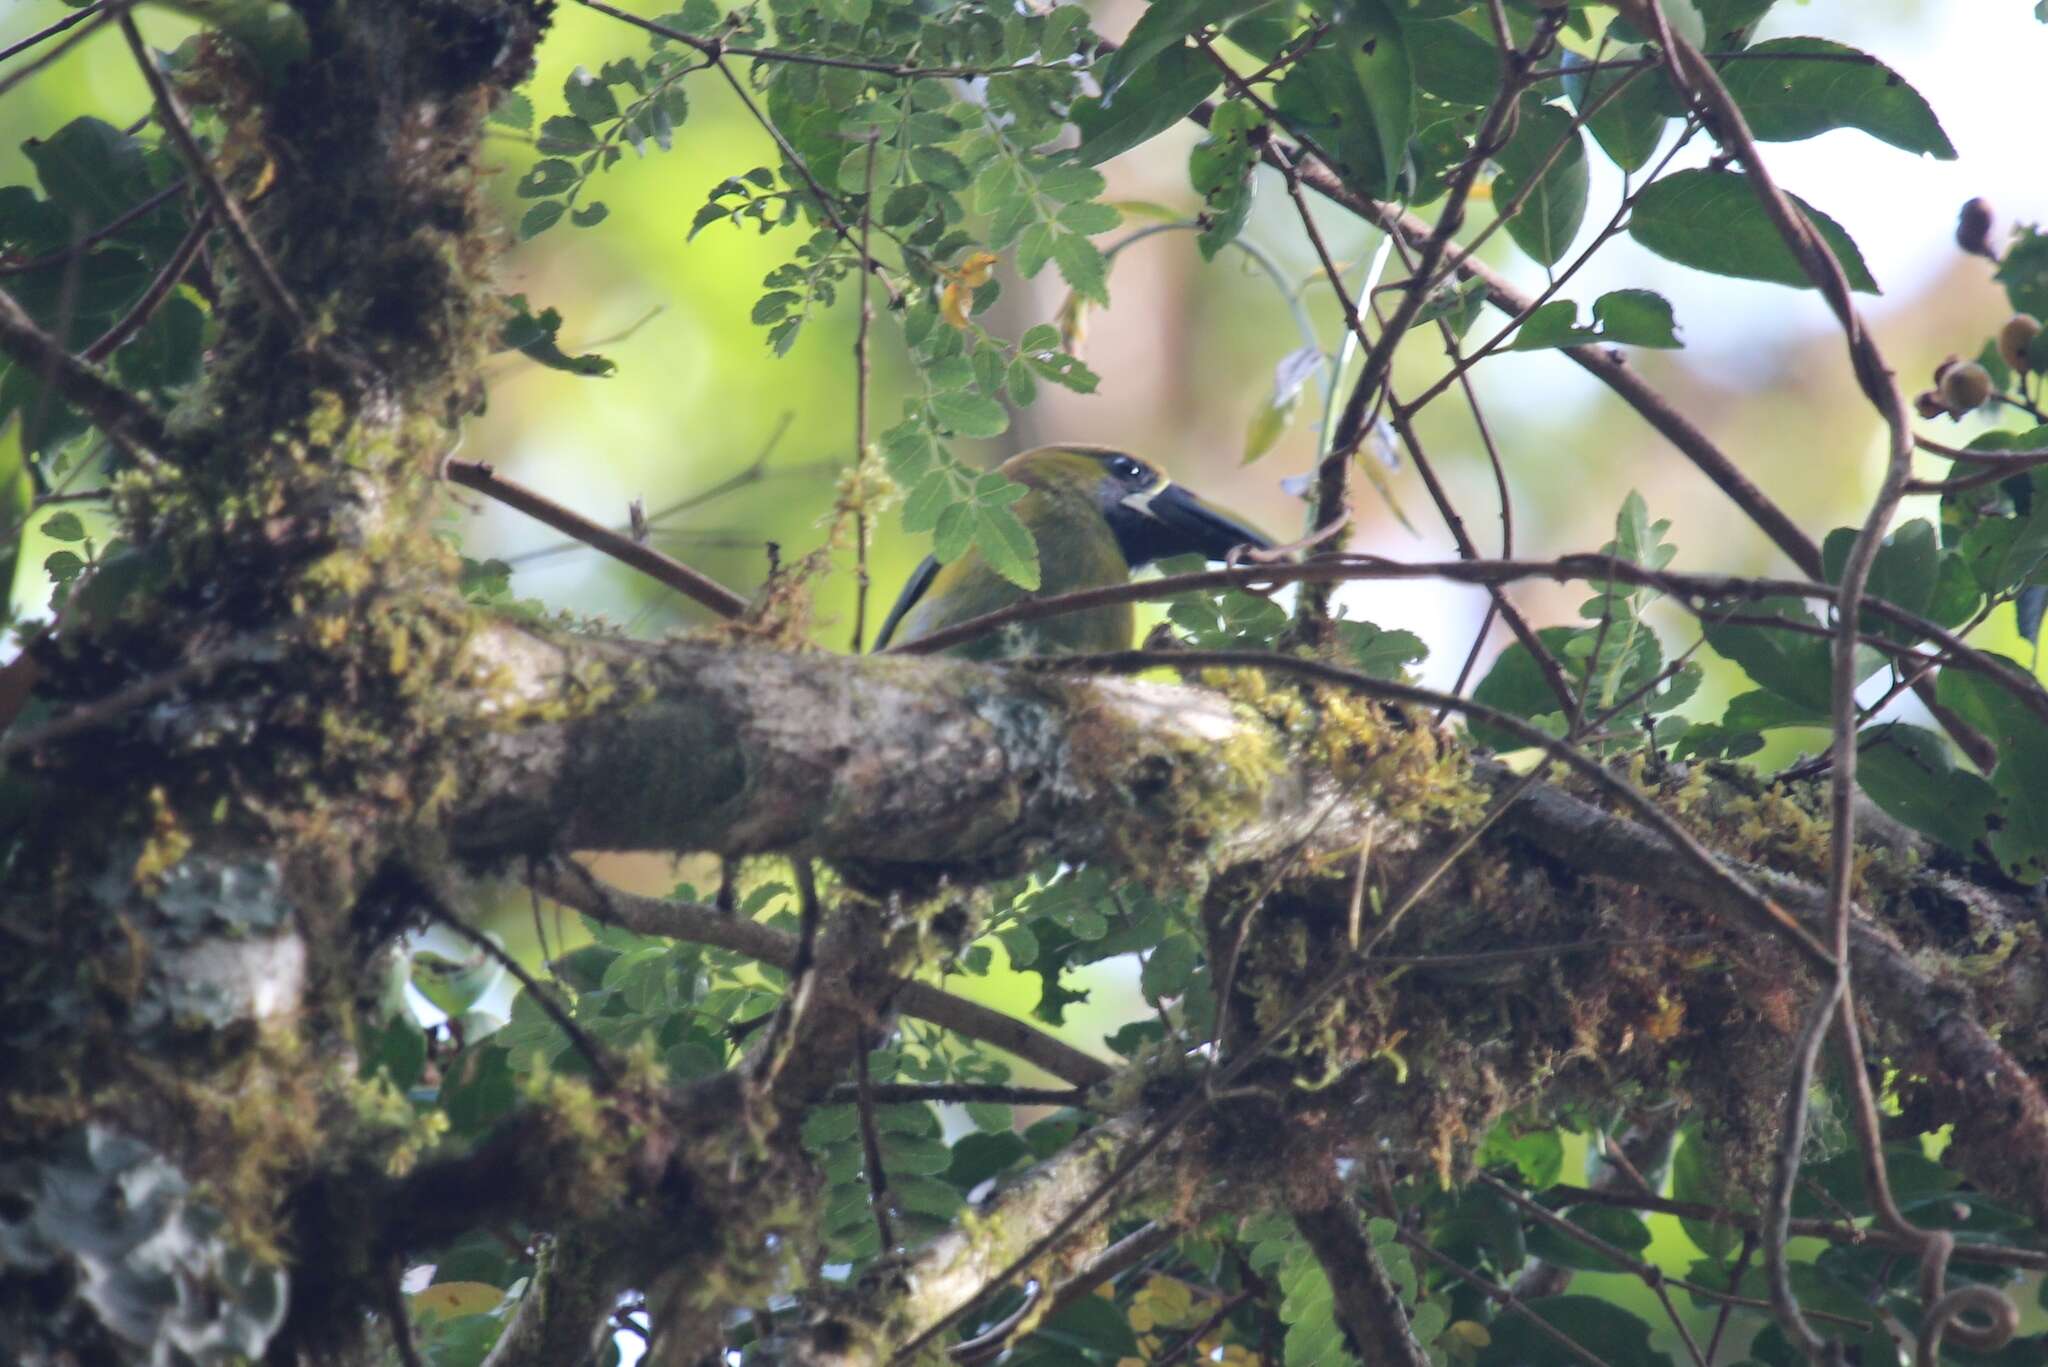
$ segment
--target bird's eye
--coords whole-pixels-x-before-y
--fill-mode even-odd
[[[1116,456],[1109,461],[1109,468],[1116,477],[1126,480],[1136,480],[1146,477],[1148,473],[1144,466],[1132,458],[1125,456]]]

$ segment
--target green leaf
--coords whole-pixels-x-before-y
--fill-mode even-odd
[[[1283,1367],[1354,1367],[1357,1360],[1345,1349],[1343,1332],[1336,1320],[1333,1294],[1325,1271],[1306,1247],[1292,1242],[1277,1275],[1283,1294],[1279,1316],[1288,1327],[1283,1346]]]
[[[1939,562],[1934,589],[1925,613],[1938,624],[1948,628],[1960,626],[1975,613],[1983,597],[1972,570],[1966,559],[1957,551],[1952,550],[1943,553]]]
[[[29,139],[22,143],[22,152],[36,169],[37,176],[51,202],[79,220],[78,228],[85,232],[112,222],[148,195],[153,187],[140,142],[100,119],[80,116],[46,139]],[[148,239],[137,234],[137,228],[165,224],[164,214],[158,212],[116,233],[117,240],[140,243]],[[173,233],[177,211],[171,211]]]
[[[41,530],[44,535],[58,542],[69,543],[81,542],[86,539],[87,532],[80,518],[72,511],[60,511],[42,524]]]
[[[933,394],[928,402],[934,421],[940,426],[964,437],[975,438],[990,438],[1001,435],[1009,426],[1008,416],[1002,406],[993,400],[972,392],[956,391]]]
[[[1604,1253],[1545,1224],[1532,1223],[1527,1236],[1527,1247],[1531,1255],[1561,1266],[1587,1271],[1617,1273],[1626,1271],[1625,1267]],[[1636,1213],[1615,1208],[1588,1205],[1575,1208],[1565,1217],[1568,1223],[1627,1252],[1639,1254],[1650,1245],[1651,1232]]]
[[[182,288],[167,298],[147,324],[114,354],[114,363],[121,380],[133,390],[167,390],[197,380],[202,362],[206,314]]]
[[[1404,30],[1416,88],[1452,104],[1481,108],[1490,103],[1500,89],[1503,72],[1498,45],[1462,23],[1449,19],[1407,22]],[[1566,53],[1568,65],[1574,54]]]
[[[1999,799],[1992,785],[1976,774],[1954,767],[1947,744],[1931,730],[1899,723],[1888,723],[1865,728],[1858,736],[1857,780],[1877,805],[1894,818],[1953,849],[1967,853],[1986,832],[1988,817]]]
[[[1557,299],[1544,304],[1529,312],[1522,320],[1508,349],[1522,351],[1575,346],[1596,343],[1601,339],[1596,330],[1578,327],[1578,305],[1571,300]]]
[[[1719,621],[1711,609],[1702,618],[1703,633],[1714,650],[1739,665],[1756,685],[1823,717],[1829,714],[1831,697],[1831,648],[1829,640],[1813,634],[1775,629],[1767,625],[1731,624]],[[1777,598],[1732,604],[1729,611],[1748,618],[1776,618],[1810,627],[1819,625],[1801,600]]]
[[[522,198],[539,198],[563,193],[576,183],[577,175],[572,163],[562,158],[545,158],[535,163],[515,185],[515,193]]]
[[[1957,154],[1930,106],[1897,72],[1853,48],[1818,38],[1790,37],[1760,43],[1721,67],[1721,79],[1742,110],[1755,138],[1769,142],[1805,139],[1836,128],[1856,128],[1906,151],[1951,161]]]
[[[1082,135],[1076,156],[1083,166],[1093,166],[1140,145],[1179,121],[1221,83],[1221,75],[1203,54],[1189,47],[1168,47],[1151,63],[1136,72],[1108,99],[1088,95],[1074,102],[1070,116]]]
[[[941,147],[924,145],[912,148],[909,155],[909,163],[914,173],[923,181],[951,190],[963,190],[969,186],[971,178],[967,168],[959,157]]]
[[[1101,195],[1107,186],[1105,176],[1090,167],[1075,165],[1060,165],[1047,170],[1038,178],[1038,188],[1041,193],[1064,202],[1074,202],[1093,199]]]
[[[1342,10],[1329,39],[1349,59],[1352,75],[1369,111],[1384,177],[1374,192],[1385,195],[1395,194],[1414,122],[1415,84],[1400,22],[1383,0],[1351,0]],[[1348,136],[1359,137],[1355,128]]]
[[[975,520],[974,543],[987,561],[1005,578],[1027,591],[1034,591],[1040,587],[1041,577],[1036,544],[1032,534],[1008,507],[994,502],[979,502],[974,505],[976,515]]]
[[[2011,876],[2031,882],[2048,869],[2048,786],[2041,783],[2041,775],[2048,774],[2048,724],[2003,685],[1973,671],[1950,665],[1939,672],[1936,696],[1992,741],[1999,754],[1990,781],[2003,799],[1998,825],[1989,833],[1989,844]],[[2038,703],[2041,693],[2024,667],[2008,659],[2009,673],[2018,677]]]
[[[74,552],[67,550],[59,550],[50,554],[44,561],[44,569],[55,585],[65,585],[75,580],[86,569],[86,562]]]
[[[1501,169],[1492,189],[1497,210],[1504,214],[1514,207],[1517,211],[1505,224],[1508,234],[1524,252],[1547,267],[1563,258],[1577,233],[1587,207],[1589,180],[1583,141],[1570,113],[1525,95],[1516,134],[1497,156]]]
[[[574,210],[570,215],[571,222],[577,227],[591,227],[603,221],[609,214],[608,206],[601,202],[593,201]]]
[[[1214,255],[1238,235],[1250,211],[1254,181],[1251,174],[1258,156],[1250,141],[1250,131],[1263,123],[1263,116],[1246,102],[1233,100],[1219,106],[1210,122],[1209,135],[1191,150],[1189,162],[1190,183],[1204,198],[1203,225],[1197,244],[1205,260],[1213,260]]]
[[[1525,1308],[1600,1360],[1611,1363],[1627,1363],[1634,1367],[1673,1367],[1670,1355],[1652,1348],[1650,1327],[1645,1321],[1610,1301],[1587,1295],[1563,1295],[1525,1302]],[[1504,1314],[1489,1322],[1490,1342],[1474,1359],[1475,1367],[1521,1367],[1525,1364],[1554,1362],[1558,1355],[1556,1343],[1521,1314]]]
[[[554,115],[543,122],[535,146],[544,154],[574,156],[596,150],[601,144],[601,140],[589,123],[580,118]]]
[[[2018,587],[2031,577],[2048,557],[2048,516],[2022,518],[1991,518],[1968,530],[1957,548],[1984,594],[2001,594]]]
[[[1194,937],[1184,932],[1176,932],[1165,937],[1146,958],[1141,973],[1141,990],[1148,1001],[1155,1002],[1182,995],[1187,989],[1190,980],[1201,962],[1201,950]]]
[[[558,335],[563,321],[558,310],[548,308],[537,315],[531,314],[524,294],[507,299],[514,313],[502,327],[499,340],[502,348],[517,350],[543,365],[569,373],[589,377],[604,377],[616,372],[616,364],[604,357],[593,353],[570,355],[559,346]]]
[[[619,113],[617,102],[609,86],[578,65],[565,81],[564,90],[565,101],[572,115],[588,124],[593,125],[615,119]]]
[[[1076,293],[1102,306],[1108,305],[1106,281],[1107,267],[1103,253],[1087,237],[1077,233],[1063,233],[1054,238],[1052,251],[1053,259],[1062,277]]]
[[[489,119],[490,123],[523,131],[532,130],[535,113],[531,99],[523,93],[507,92],[500,98]]]
[[[1719,1157],[1700,1136],[1697,1126],[1687,1127],[1672,1161],[1673,1195],[1675,1199],[1724,1206],[1730,1195],[1725,1183],[1726,1169]],[[1742,1245],[1741,1234],[1730,1225],[1681,1217],[1680,1224],[1686,1235],[1711,1259],[1723,1262]]]
[[[697,36],[709,34],[723,23],[725,15],[715,0],[686,0],[681,10],[661,17],[658,23]],[[656,35],[652,44],[658,49],[665,45],[665,40]]]
[[[1517,1123],[1511,1115],[1496,1122],[1481,1146],[1477,1161],[1483,1167],[1492,1167],[1507,1163],[1513,1164],[1525,1185],[1533,1189],[1546,1188],[1555,1183],[1562,1174],[1564,1157],[1563,1143],[1558,1130],[1554,1126],[1518,1134],[1514,1132]]]
[[[1018,272],[1026,278],[1033,278],[1052,259],[1057,231],[1053,224],[1035,223],[1024,229],[1017,248],[1016,261]]]
[[[536,202],[521,219],[519,233],[522,239],[531,239],[558,223],[566,210],[565,201],[549,199]]]
[[[1544,679],[1535,659],[1518,640],[1505,648],[1473,693],[1474,700],[1530,721],[1562,716],[1561,703]],[[1528,742],[1510,732],[1475,719],[1469,725],[1475,743],[1503,752],[1524,747]],[[1539,628],[1537,638],[1554,657],[1560,656],[1577,631],[1568,627]]]
[[[1665,349],[1683,348],[1678,339],[1672,308],[1666,299],[1652,291],[1640,289],[1624,289],[1603,294],[1593,304],[1593,315],[1605,342]]]
[[[966,553],[973,543],[975,524],[972,503],[950,502],[941,512],[933,529],[933,556],[942,564],[951,563]]]
[[[509,1051],[500,1046],[488,1043],[464,1051],[447,1070],[440,1097],[454,1134],[465,1137],[478,1135],[500,1117],[510,1112],[517,1101],[517,1086],[509,1065]]]
[[[1124,1312],[1108,1298],[1090,1295],[1076,1298],[1071,1306],[1041,1323],[1034,1335],[1080,1355],[1079,1361],[1115,1361],[1139,1356],[1141,1349]],[[1028,1350],[1028,1346],[1020,1346],[1020,1353]]]
[[[1461,339],[1489,302],[1485,280],[1476,277],[1463,282],[1447,283],[1434,290],[1418,311],[1416,318],[1418,323],[1443,319]]]
[[[1590,60],[1567,49],[1560,60],[1566,72],[1563,86],[1575,109],[1588,116],[1586,126],[1609,159],[1625,172],[1634,172],[1647,164],[1662,140],[1669,117],[1664,108],[1670,89],[1667,77],[1657,68],[1587,70]],[[1622,61],[1643,58],[1643,48],[1607,46],[1603,61]]]
[[[1700,15],[1706,36],[1706,46],[1710,48],[1739,48],[1745,45],[1755,24],[1773,7],[1777,0],[1696,0],[1696,7]]]
[[[1811,282],[1764,213],[1743,173],[1727,170],[1695,169],[1676,172],[1648,186],[1639,196],[1629,220],[1629,233],[1647,249],[1679,264],[1715,274],[1809,288]],[[1853,241],[1833,220],[1795,196],[1787,196],[1802,209],[1837,256],[1853,290],[1877,294],[1878,288]]]
[[[1883,541],[1873,562],[1865,593],[1916,614],[1925,615],[1936,588],[1938,563],[1941,556],[1932,522],[1920,518],[1900,526]],[[1823,544],[1823,572],[1830,583],[1838,583],[1857,533],[1853,528],[1839,528],[1829,533]],[[1914,632],[1865,612],[1862,629],[1906,644],[1918,638]]]
[[[1122,221],[1121,213],[1112,205],[1099,202],[1077,202],[1063,206],[1057,216],[1058,223],[1069,230],[1086,235],[1095,235],[1115,229]]]
[[[2008,297],[2015,311],[2048,318],[2048,235],[2031,226],[2021,228],[2002,259],[1994,277],[2005,286]]]
[[[901,516],[901,523],[905,531],[913,534],[932,531],[944,510],[953,503],[953,477],[944,469],[931,472],[916,484],[904,501]]]
[[[1404,676],[1407,666],[1419,663],[1427,656],[1428,648],[1419,636],[1406,630],[1385,630],[1369,622],[1357,621],[1337,621],[1334,632],[1340,649],[1354,667],[1373,677],[1399,681]]]
[[[1105,96],[1113,97],[1138,70],[1171,47],[1179,45],[1193,32],[1223,22],[1256,7],[1264,0],[1154,0],[1139,18],[1117,50],[1099,70],[1097,79]]]

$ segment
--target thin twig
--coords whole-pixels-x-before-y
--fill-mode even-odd
[[[799,894],[799,930],[793,955],[787,968],[788,984],[757,1057],[753,1084],[764,1092],[771,1090],[787,1060],[797,1025],[805,1013],[815,985],[816,945],[824,913],[810,860],[798,856],[790,862]]]
[[[921,1084],[870,1084],[872,1097],[880,1104],[979,1103],[1065,1107],[1085,1107],[1089,1105],[1088,1093],[1082,1088],[1047,1088],[988,1083],[955,1082]],[[857,1088],[850,1084],[840,1084],[826,1093],[817,1105],[846,1104],[856,1099]]]
[[[241,207],[218,177],[196,138],[177,97],[153,59],[128,9],[124,4],[116,19],[155,101],[159,121],[192,175],[197,179],[229,239],[269,306],[288,324],[298,341],[310,341],[305,316],[259,244]]]
[[[1528,69],[1550,49],[1556,27],[1563,21],[1561,12],[1549,11],[1527,48],[1518,48],[1505,41],[1506,25],[1497,0],[1492,0],[1489,11],[1502,38],[1503,82],[1474,137],[1473,148],[1447,188],[1436,225],[1421,245],[1411,284],[1382,328],[1380,337],[1367,356],[1340,418],[1331,451],[1325,455],[1319,479],[1318,518],[1330,516],[1327,496],[1341,497],[1341,469],[1361,440],[1368,421],[1368,412],[1391,368],[1393,351],[1418,316],[1446,253],[1463,222],[1465,204],[1487,159],[1511,136]]]
[[[856,556],[856,600],[851,653],[863,653],[870,581],[868,562],[869,536],[865,475],[868,440],[868,407],[870,376],[869,339],[873,315],[869,289],[870,271],[859,271],[857,334],[854,348],[856,363],[854,479]],[[860,255],[863,261],[871,259],[870,245],[873,216],[874,175],[878,157],[875,133],[866,139],[865,184],[861,215]]]
[[[111,16],[106,9],[91,13],[85,26],[65,37],[59,44],[0,79],[0,97],[3,97],[17,86],[62,58],[106,24]],[[49,31],[45,30],[11,49],[10,54],[50,36]]]
[[[900,79],[976,79],[1045,70],[1071,70],[1066,63],[1025,63],[992,67],[926,67],[781,49],[764,49],[729,45],[714,37],[709,39],[623,11],[599,0],[577,0],[587,8],[687,47],[715,60],[727,56],[767,62],[854,70]]]
[[[747,611],[748,601],[714,580],[651,547],[582,517],[543,495],[500,475],[488,463],[451,459],[444,463],[443,474],[450,482],[481,492],[635,569],[722,616],[736,619]]]
[[[425,1367],[414,1336],[413,1329],[402,1286],[402,1263],[389,1268],[383,1280],[385,1311],[395,1352],[402,1367]]]
[[[924,654],[957,644],[1014,622],[1035,620],[1117,603],[1149,601],[1191,591],[1279,586],[1291,583],[1382,579],[1437,578],[1480,586],[1531,578],[1610,579],[1661,591],[1687,610],[1716,622],[1738,620],[1717,604],[1777,597],[1834,599],[1835,586],[1812,581],[1690,574],[1648,569],[1608,555],[1579,553],[1547,561],[1463,561],[1403,562],[1359,554],[1306,563],[1227,567],[1022,601],[912,641],[890,646],[887,653]],[[1864,611],[1937,644],[1949,661],[1986,676],[2048,724],[2048,694],[2027,674],[1967,644],[1958,634],[1887,601],[1873,598],[1863,604]],[[1757,623],[1794,633],[1826,633],[1825,628],[1772,618],[1756,618]],[[1905,648],[1880,636],[1864,633],[1862,644],[1897,651]]]
[[[1195,1348],[1214,1332],[1236,1311],[1259,1294],[1249,1289],[1241,1290],[1226,1298],[1203,1320],[1155,1357],[1149,1367],[1168,1367]]]
[[[70,711],[30,731],[0,738],[0,762],[26,754],[113,722],[144,705],[232,665],[258,660],[277,649],[276,638],[266,634],[231,644],[199,658],[136,681]]]
[[[1831,1025],[1839,1021],[1864,1113],[1857,1134],[1881,1213],[1897,1234],[1923,1234],[1899,1215],[1885,1187],[1882,1150],[1862,1063],[1851,979],[1851,898],[1854,873],[1858,710],[1856,700],[1860,613],[1871,568],[1910,477],[1915,441],[1905,396],[1856,308],[1843,265],[1803,211],[1778,188],[1739,108],[1712,66],[1690,43],[1673,35],[1659,6],[1644,0],[1627,0],[1623,7],[1634,23],[1654,23],[1675,85],[1702,118],[1712,118],[1715,139],[1741,166],[1760,208],[1840,322],[1858,385],[1889,428],[1890,446],[1882,483],[1848,553],[1839,581],[1831,680],[1832,756],[1830,866],[1827,894],[1834,971],[1802,1030],[1775,1163],[1764,1249],[1776,1316],[1791,1339],[1813,1357],[1825,1351],[1828,1344],[1809,1326],[1790,1284],[1786,1247],[1792,1189],[1803,1154],[1808,1096],[1818,1052]],[[1941,1292],[1938,1272],[1926,1294],[1933,1300]],[[1928,1241],[1922,1257],[1938,1246]]]
[[[1548,688],[1568,717],[1581,703],[1561,664],[1508,596],[1503,585],[1488,585],[1488,592],[1495,608],[1532,660]],[[1462,559],[1473,561],[1480,559],[1478,548],[1466,531],[1462,516],[1457,512],[1424,449],[1410,417],[1390,404],[1391,417],[1452,537]],[[1392,390],[1390,381],[1386,387],[1391,400]]]
[[[403,873],[418,895],[429,917],[472,944],[510,973],[533,1001],[584,1057],[605,1090],[617,1087],[617,1074],[605,1049],[578,1024],[556,998],[539,980],[496,942],[462,918],[450,901],[450,889],[433,875],[408,864]]]
[[[948,1355],[957,1361],[972,1364],[990,1361],[1001,1354],[1027,1313],[1037,1311],[1036,1320],[1041,1323],[1061,1314],[1108,1282],[1150,1259],[1173,1242],[1178,1232],[1171,1223],[1150,1221],[1095,1254],[1079,1269],[1045,1297],[1042,1311],[1035,1300],[1028,1298],[1018,1313],[976,1338],[951,1347]]]
[[[106,360],[149,321],[196,258],[210,228],[207,213],[201,212],[144,293],[129,310],[81,353],[81,359],[96,365]]]
[[[186,178],[180,177],[169,185],[153,193],[112,220],[74,240],[64,248],[30,260],[0,265],[0,278],[28,274],[63,265],[81,253],[170,201],[185,188]]]
[[[862,1039],[856,1041],[854,1049],[856,1073],[855,1094],[858,1124],[863,1150],[863,1165],[869,1188],[870,1208],[877,1232],[879,1256],[888,1257],[894,1249],[895,1243],[890,1221],[888,1184],[875,1116],[876,1092],[871,1076],[868,1044]]]
[[[1531,313],[1555,297],[1583,266],[1590,262],[1602,247],[1625,228],[1630,211],[1643,189],[1647,189],[1677,157],[1701,128],[1696,122],[1686,128],[1644,177],[1642,187],[1624,196],[1609,220],[1563,270],[1550,275],[1541,291],[1526,301],[1526,309],[1511,318],[1477,349],[1454,358],[1453,366],[1406,405],[1410,412],[1418,411],[1440,396],[1453,381],[1469,385],[1469,372],[1475,364],[1497,353],[1514,338]],[[1609,97],[1620,94],[1618,89],[1608,92]]]
[[[1552,1232],[1591,1249],[1643,1281],[1656,1295],[1696,1367],[1707,1367],[1705,1354],[1669,1298],[1664,1286],[1669,1281],[1702,1298],[1717,1299],[1722,1293],[1684,1278],[1667,1278],[1663,1271],[1605,1239],[1541,1206],[1518,1190],[1482,1171],[1477,1178]],[[1609,1158],[1627,1159],[1616,1150]],[[1640,1184],[1640,1173],[1632,1176]],[[1762,1302],[1750,1302],[1761,1308]]]
[[[1436,1249],[1411,1231],[1397,1228],[1396,1236],[1402,1244],[1472,1287],[1497,1304],[1524,1317],[1533,1328],[1589,1367],[1610,1367],[1607,1362],[1532,1310],[1527,1303],[1508,1289],[1467,1268]]]
[[[0,50],[0,61],[5,61],[95,16],[102,6],[95,0],[72,13]]]
[[[868,254],[835,209],[833,197],[827,193],[798,151],[760,107],[746,87],[722,58],[714,58],[713,64],[757,124],[767,132],[787,162],[795,169],[815,200],[821,215],[837,237],[858,253],[857,264],[864,274],[874,273],[888,293],[892,309],[900,304],[901,296],[887,276],[884,265]],[[596,0],[581,0],[588,5]]]
[[[532,871],[532,882],[542,893],[601,921],[635,931],[727,949],[785,969],[795,960],[795,937],[709,906],[640,896],[603,884],[573,860],[560,867],[544,865]],[[921,982],[905,979],[894,985],[893,1006],[902,1013],[993,1045],[1077,1087],[1092,1087],[1112,1077],[1113,1067],[1018,1019]]]
[[[1732,1296],[1739,1290],[1744,1276],[1758,1246],[1758,1238],[1755,1231],[1745,1229],[1739,1254],[1730,1271],[1727,1293]],[[1733,1305],[1725,1300],[1716,1312],[1715,1322],[1706,1347],[1707,1362],[1711,1367],[1718,1355],[1718,1347],[1732,1315]]]

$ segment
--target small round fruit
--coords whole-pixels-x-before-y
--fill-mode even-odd
[[[2009,319],[1999,332],[1998,347],[2001,357],[2016,371],[2024,373],[2032,369],[2029,357],[2029,349],[2041,332],[2042,324],[2030,314],[2020,313]]]
[[[1941,383],[1942,396],[1951,413],[1959,414],[1976,409],[1990,397],[1992,386],[1989,374],[1983,367],[1974,363],[1965,363],[1949,368]]]
[[[1965,252],[1997,260],[1997,253],[1990,243],[1990,234],[1994,220],[1994,214],[1990,202],[1980,197],[1968,201],[1959,213],[1955,239],[1959,247]]]

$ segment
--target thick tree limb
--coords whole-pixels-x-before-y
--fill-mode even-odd
[[[1361,1215],[1340,1191],[1332,1191],[1324,1201],[1299,1201],[1290,1205],[1292,1220],[1327,1275],[1334,1296],[1338,1321],[1363,1361],[1390,1367],[1427,1367],[1428,1357],[1413,1332],[1397,1289],[1361,1226]]]
[[[970,1221],[930,1242],[901,1265],[878,1265],[859,1286],[823,1308],[810,1327],[808,1350],[797,1358],[804,1363],[870,1364],[888,1361],[894,1349],[950,1318],[992,1289],[995,1277],[1065,1219],[1114,1168],[1124,1149],[1144,1134],[1145,1118],[1129,1116],[1109,1121],[1078,1138],[1059,1153],[998,1190]],[[1083,1228],[1047,1263],[1082,1266],[1100,1242]],[[1141,1173],[1124,1194],[1132,1195],[1148,1185]]]
[[[508,628],[477,644],[477,666],[489,677],[524,676],[517,693],[534,706],[577,693],[576,676],[617,675],[648,690],[645,703],[497,736],[470,786],[480,800],[458,819],[457,843],[478,855],[529,848],[714,850],[731,855],[776,852],[962,874],[1014,869],[1041,852],[1163,868],[1229,867],[1288,847],[1317,809],[1318,777],[1289,765],[1282,736],[1216,693],[1122,682],[1033,678],[939,661],[841,657],[685,643],[659,649],[607,642],[562,643]],[[1361,839],[1359,825],[1335,821],[1326,832],[1334,843]],[[1403,837],[1390,826],[1380,837],[1398,847]]]
[[[160,459],[168,440],[160,419],[143,402],[108,379],[101,370],[78,359],[40,327],[11,296],[0,292],[0,349],[89,418],[123,453],[139,464],[152,464]]]
[[[1386,822],[1382,809],[1418,799],[1396,771],[1333,815],[1330,792],[1314,787],[1286,738],[1249,709],[1203,690],[1103,680],[1055,680],[958,662],[842,658],[687,644],[658,649],[586,647],[646,681],[646,700],[609,714],[505,735],[473,790],[488,795],[458,823],[471,848],[483,853],[553,829],[577,843],[671,850],[788,851],[972,878],[1009,870],[1037,852],[1171,871],[1176,879],[1256,863],[1313,836],[1314,850],[1351,851],[1377,827],[1376,866],[1394,870],[1430,831]],[[2048,1106],[2029,1071],[2048,1065],[2048,972],[2028,954],[2012,953],[1964,983],[1925,965],[2019,936],[2030,914],[1994,891],[1923,868],[1880,906],[1862,908],[1851,939],[1860,994],[1886,1051],[1930,1080],[1922,1096],[1957,1124],[1956,1159],[1980,1181],[2048,1217]],[[1676,858],[1663,836],[1553,785],[1535,784],[1472,858],[1519,862],[1538,849],[1544,862],[1720,916],[1731,911],[1729,883]],[[1807,880],[1723,857],[1721,863],[1814,933],[1827,926],[1825,895]],[[523,633],[480,648],[480,657],[566,675],[596,662]],[[1582,911],[1563,900],[1547,914],[1588,934]],[[1489,789],[1512,781],[1506,772],[1481,763],[1476,778]],[[558,686],[535,674],[525,690],[551,698]]]

